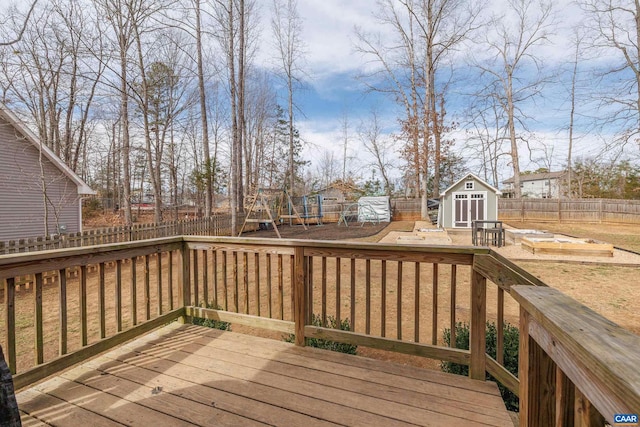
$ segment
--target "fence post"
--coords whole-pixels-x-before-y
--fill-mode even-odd
[[[470,378],[480,380],[485,380],[486,361],[486,279],[480,272],[472,270],[471,287],[471,299],[470,304],[471,310],[470,345],[471,357],[469,369],[469,374]]]
[[[603,198],[599,199],[599,204],[598,217],[599,223],[602,223],[603,219]]]
[[[300,346],[305,346],[304,328],[305,326],[306,302],[305,276],[304,259],[304,247],[300,246],[297,246],[294,251],[294,272],[293,291],[295,334],[295,345]]]
[[[558,222],[561,223],[562,221],[562,204],[560,196],[558,198]]]

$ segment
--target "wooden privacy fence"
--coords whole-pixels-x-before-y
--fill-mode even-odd
[[[292,334],[297,345],[305,345],[305,338],[320,338],[469,365],[469,376],[482,381],[488,373],[519,397],[521,426],[573,425],[604,425],[604,420],[613,421],[614,413],[640,413],[640,372],[637,368],[640,339],[545,284],[488,248],[446,247],[416,247],[358,243],[181,236],[141,241],[0,256],[0,280],[5,283],[0,334],[17,388],[21,388],[175,319],[195,317],[241,324]],[[520,324],[520,369],[517,378],[504,367],[505,324]],[[496,358],[486,353],[485,331],[487,320],[497,323]],[[27,293],[15,294],[15,277],[34,274],[35,286]],[[458,348],[455,334],[458,321],[470,325],[470,345]],[[60,279],[57,287],[44,287],[42,277],[48,272],[58,272]],[[352,330],[348,331],[331,328],[347,318]],[[446,327],[453,334],[447,346],[440,335]],[[67,278],[68,269],[79,269],[79,277]]]
[[[640,224],[640,200],[602,199],[538,199],[522,198],[520,199],[499,199],[498,210],[499,219],[505,221],[537,221],[619,223]]]
[[[236,234],[231,231],[231,215],[215,215],[209,217],[159,223],[137,224],[129,226],[122,226],[88,230],[83,232],[7,241],[0,241],[0,255],[14,253],[56,249],[133,241],[182,235],[230,236]],[[239,215],[237,221],[241,224],[244,219],[244,215]]]

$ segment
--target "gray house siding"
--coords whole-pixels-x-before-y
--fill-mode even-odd
[[[40,156],[38,148],[25,140],[25,136],[10,122],[0,115],[0,241],[41,236],[58,233],[58,225],[65,225],[67,232],[81,231],[80,199],[77,185],[45,156]],[[45,194],[48,213],[48,226],[45,230],[44,220],[45,216]],[[41,177],[41,169],[44,174],[44,193]]]
[[[469,174],[446,190],[441,195],[440,213],[441,222],[440,226],[446,228],[470,228],[472,219],[497,220],[498,216],[497,209],[498,203],[498,199],[501,193],[496,189],[474,175]],[[463,197],[470,205],[473,195],[482,195],[481,199],[473,201],[474,207],[481,210],[483,218],[476,217],[475,214],[467,213],[460,214],[465,223],[464,224],[460,221],[456,222],[456,205],[455,201],[456,197]],[[467,188],[467,183],[471,183],[471,188]]]

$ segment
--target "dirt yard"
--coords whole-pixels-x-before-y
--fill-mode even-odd
[[[282,238],[287,239],[326,240],[334,241],[337,240],[349,240],[363,238],[368,238],[376,235],[387,229],[390,223],[381,223],[377,224],[367,223],[362,225],[352,225],[346,226],[335,223],[328,223],[321,225],[309,224],[306,230],[300,225],[284,225],[277,227]],[[276,232],[271,227],[270,229],[247,232],[243,233],[242,237],[261,238],[277,238]]]

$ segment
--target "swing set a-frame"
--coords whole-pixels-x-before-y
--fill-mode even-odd
[[[246,224],[253,223],[265,224],[268,228],[270,224],[279,238],[281,237],[278,227],[278,223],[282,223],[288,219],[290,224],[295,220],[307,230],[306,224],[293,203],[287,189],[259,188],[255,194],[249,197],[250,201],[250,205],[247,211],[245,219],[238,235],[240,238],[245,228]]]

